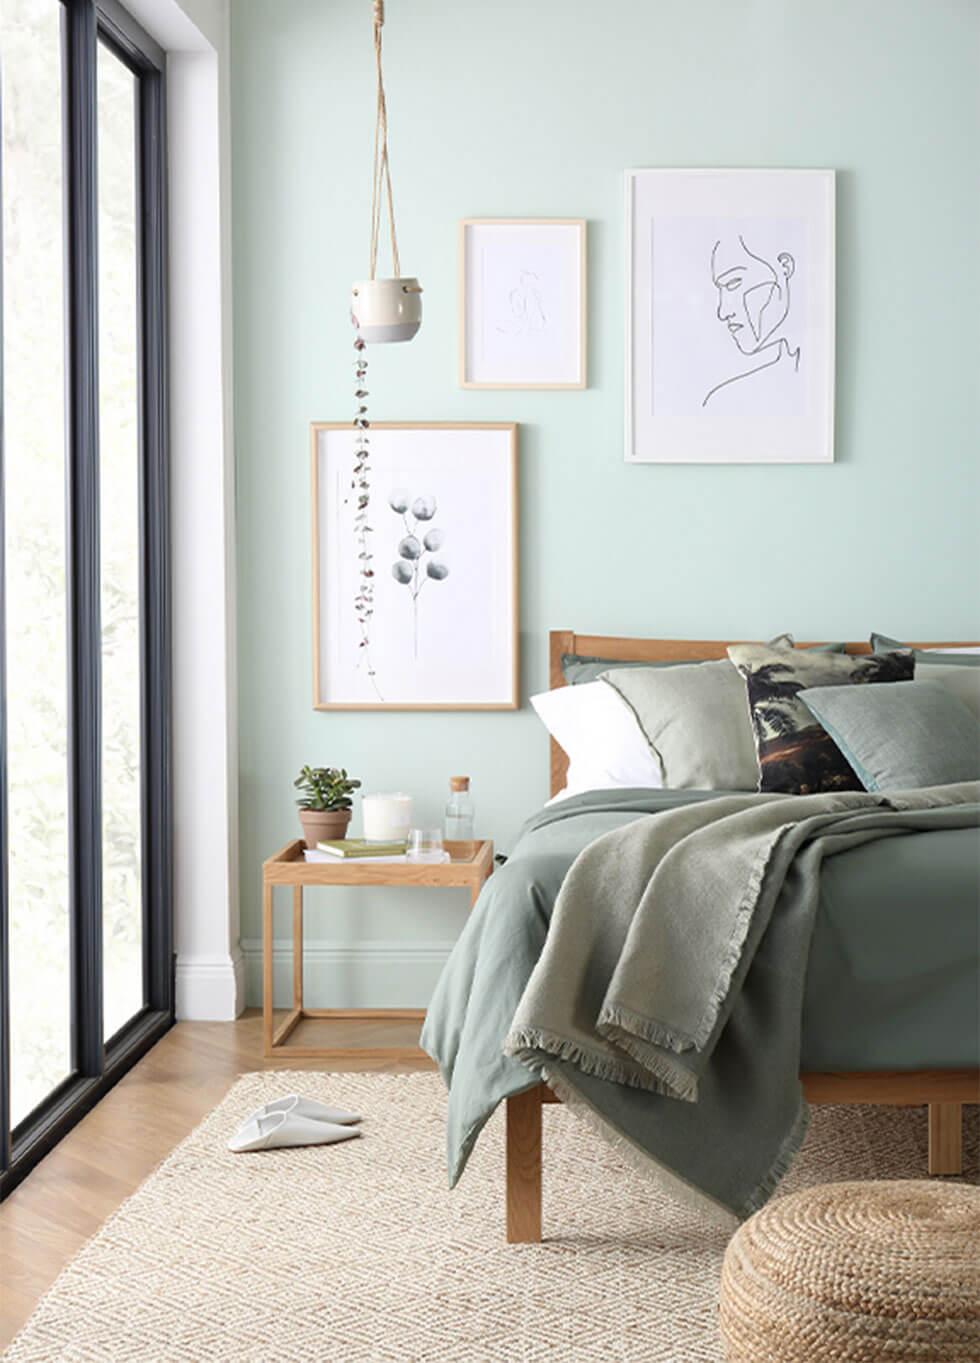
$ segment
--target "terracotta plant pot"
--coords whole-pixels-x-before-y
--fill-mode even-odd
[[[314,849],[319,841],[329,841],[345,838],[353,812],[349,809],[322,811],[299,809],[299,815],[307,848]]]

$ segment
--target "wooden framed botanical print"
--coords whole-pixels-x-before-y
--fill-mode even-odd
[[[459,261],[460,277],[460,385],[465,388],[528,389],[583,389],[586,385],[586,222],[582,219],[464,219],[460,225]]]
[[[829,170],[654,170],[628,171],[626,212],[628,261],[626,399],[626,459],[636,463],[817,463],[833,461],[835,321],[834,172]]]
[[[513,709],[518,705],[517,425],[505,423],[371,423],[368,467],[354,487],[355,430],[349,423],[314,423],[311,429],[313,544],[313,672],[315,709]]]

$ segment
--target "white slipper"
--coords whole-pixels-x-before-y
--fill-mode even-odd
[[[290,1113],[300,1117],[342,1125],[359,1123],[362,1119],[359,1115],[328,1106],[296,1094],[292,1094],[265,1104],[252,1113],[246,1121],[280,1112]]]
[[[334,1124],[284,1112],[276,1112],[271,1114],[249,1118],[228,1142],[228,1149],[237,1153],[334,1143],[360,1136],[360,1126]]]

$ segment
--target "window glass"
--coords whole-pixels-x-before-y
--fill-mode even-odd
[[[10,935],[11,1113],[14,1126],[72,1071],[68,842],[64,344],[64,201],[62,127],[61,5],[55,0],[0,0],[0,77],[2,81],[3,391],[5,517],[8,822],[8,870]]]
[[[102,813],[104,1036],[109,1037],[143,1007],[142,915],[140,647],[140,485],[137,185],[137,78],[109,47],[99,42],[97,74],[99,290],[100,537],[102,653]]]

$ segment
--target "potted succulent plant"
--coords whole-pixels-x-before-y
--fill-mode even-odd
[[[350,795],[362,785],[359,780],[349,778],[346,769],[316,768],[304,765],[293,786],[301,792],[297,801],[306,847],[313,849],[320,840],[344,839],[351,818],[352,802]]]

